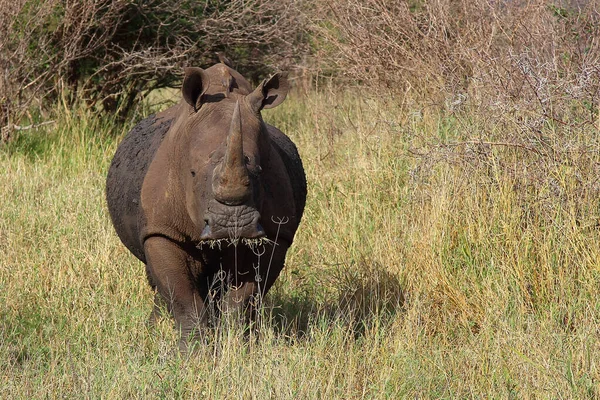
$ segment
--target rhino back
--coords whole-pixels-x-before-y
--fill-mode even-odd
[[[304,210],[307,193],[307,186],[305,174],[301,159],[296,146],[289,137],[273,126],[267,125],[269,134],[273,144],[283,161],[291,180],[292,187],[294,194],[294,200],[298,216],[299,223]]]
[[[140,240],[140,229],[144,219],[141,211],[140,198],[142,185],[147,172],[156,152],[170,127],[173,118],[168,115],[164,117],[153,115],[139,122],[126,136],[118,147],[109,169],[106,186],[106,196],[108,207],[112,222],[119,237],[125,246],[139,259],[145,263],[143,245]]]

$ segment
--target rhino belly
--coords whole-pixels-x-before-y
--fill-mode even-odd
[[[126,136],[118,147],[109,169],[106,185],[106,196],[109,213],[117,234],[125,246],[139,259],[145,263],[145,258],[139,232],[144,219],[141,211],[140,202],[142,183],[152,160],[171,124],[172,119],[153,115],[139,122]]]

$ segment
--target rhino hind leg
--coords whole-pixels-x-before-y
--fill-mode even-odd
[[[147,261],[148,273],[152,283],[156,286],[157,293],[151,317],[152,323],[156,321],[165,305],[176,321],[176,326],[180,332],[182,341],[179,346],[186,349],[188,340],[199,333],[200,328],[206,324],[206,310],[204,302],[196,288],[189,272],[188,260],[189,256],[179,245],[164,237],[155,236],[147,239],[144,244],[144,248]]]

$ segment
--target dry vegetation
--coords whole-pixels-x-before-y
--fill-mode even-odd
[[[600,284],[600,231],[598,227],[598,196],[578,191],[578,179],[584,187],[593,187],[598,176],[573,165],[559,165],[549,170],[555,186],[522,187],[504,164],[535,163],[539,155],[519,148],[494,146],[481,164],[439,162],[432,165],[411,153],[417,142],[438,143],[456,140],[463,134],[450,117],[416,117],[402,124],[394,123],[398,106],[352,95],[343,98],[335,91],[301,97],[294,96],[267,116],[297,141],[305,162],[310,187],[305,217],[281,278],[269,296],[259,339],[245,341],[239,327],[225,321],[189,359],[176,353],[177,337],[168,318],[155,329],[145,328],[152,298],[141,264],[121,245],[110,224],[103,198],[105,172],[116,145],[110,125],[84,111],[65,117],[44,137],[32,134],[12,143],[1,153],[2,217],[0,221],[0,305],[1,398],[26,398],[47,396],[184,398],[203,393],[209,398],[482,398],[591,398],[599,396],[600,318],[597,289]],[[591,154],[590,163],[600,164],[600,150]],[[577,140],[586,141],[595,131],[585,131]]]
[[[78,101],[85,99],[88,105],[106,113],[127,117],[135,105],[152,90],[178,85],[185,66],[211,63],[217,60],[216,53],[224,51],[232,58],[242,72],[254,79],[261,77],[274,66],[287,68],[304,46],[300,39],[302,23],[298,23],[299,16],[291,6],[301,7],[303,2],[256,0],[214,0],[201,2],[186,0],[160,0],[144,1],[122,0],[84,0],[67,2],[62,0],[0,0],[0,31],[8,33],[0,37],[0,126],[3,130],[3,142],[25,116],[30,120],[38,119],[37,113],[42,112],[42,118],[48,118],[44,112],[59,102],[71,107]]]
[[[126,128],[84,106],[55,107],[48,116],[58,122],[20,135],[0,149],[0,319],[0,398],[78,397],[209,398],[595,398],[600,396],[600,181],[598,2],[362,1],[311,3],[303,12],[309,14],[312,45],[320,64],[304,65],[321,78],[334,75],[334,82],[316,78],[264,117],[294,138],[303,158],[310,187],[306,212],[283,274],[268,298],[259,339],[244,340],[240,327],[226,320],[190,358],[175,352],[177,338],[170,320],[163,320],[155,330],[145,327],[152,297],[140,263],[121,245],[110,224],[103,198],[105,170]]]
[[[534,113],[554,121],[572,117],[571,111],[583,111],[583,121],[593,122],[598,110],[572,110],[573,100],[586,101],[596,108],[599,88],[600,26],[598,2],[566,1],[562,2],[536,1],[430,1],[377,0],[357,1],[324,1],[316,13],[322,17],[314,24],[322,68],[336,73],[348,83],[378,88],[385,87],[398,95],[453,111],[469,106],[499,113],[513,112]]]

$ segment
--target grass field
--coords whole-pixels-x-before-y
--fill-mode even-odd
[[[539,131],[547,147],[507,144],[502,136],[517,125],[480,126],[475,113],[459,116],[400,110],[398,105],[351,95],[323,94],[292,95],[282,106],[262,113],[296,142],[303,159],[309,184],[307,208],[282,276],[268,297],[259,339],[245,340],[240,328],[225,321],[190,357],[179,354],[172,320],[164,319],[155,329],[145,326],[153,302],[142,265],[120,243],[110,224],[104,200],[104,180],[113,153],[126,130],[83,111],[62,114],[45,132],[28,131],[0,151],[0,398],[204,398],[208,399],[507,398],[600,398],[600,136],[592,125],[572,130],[547,124]]]

